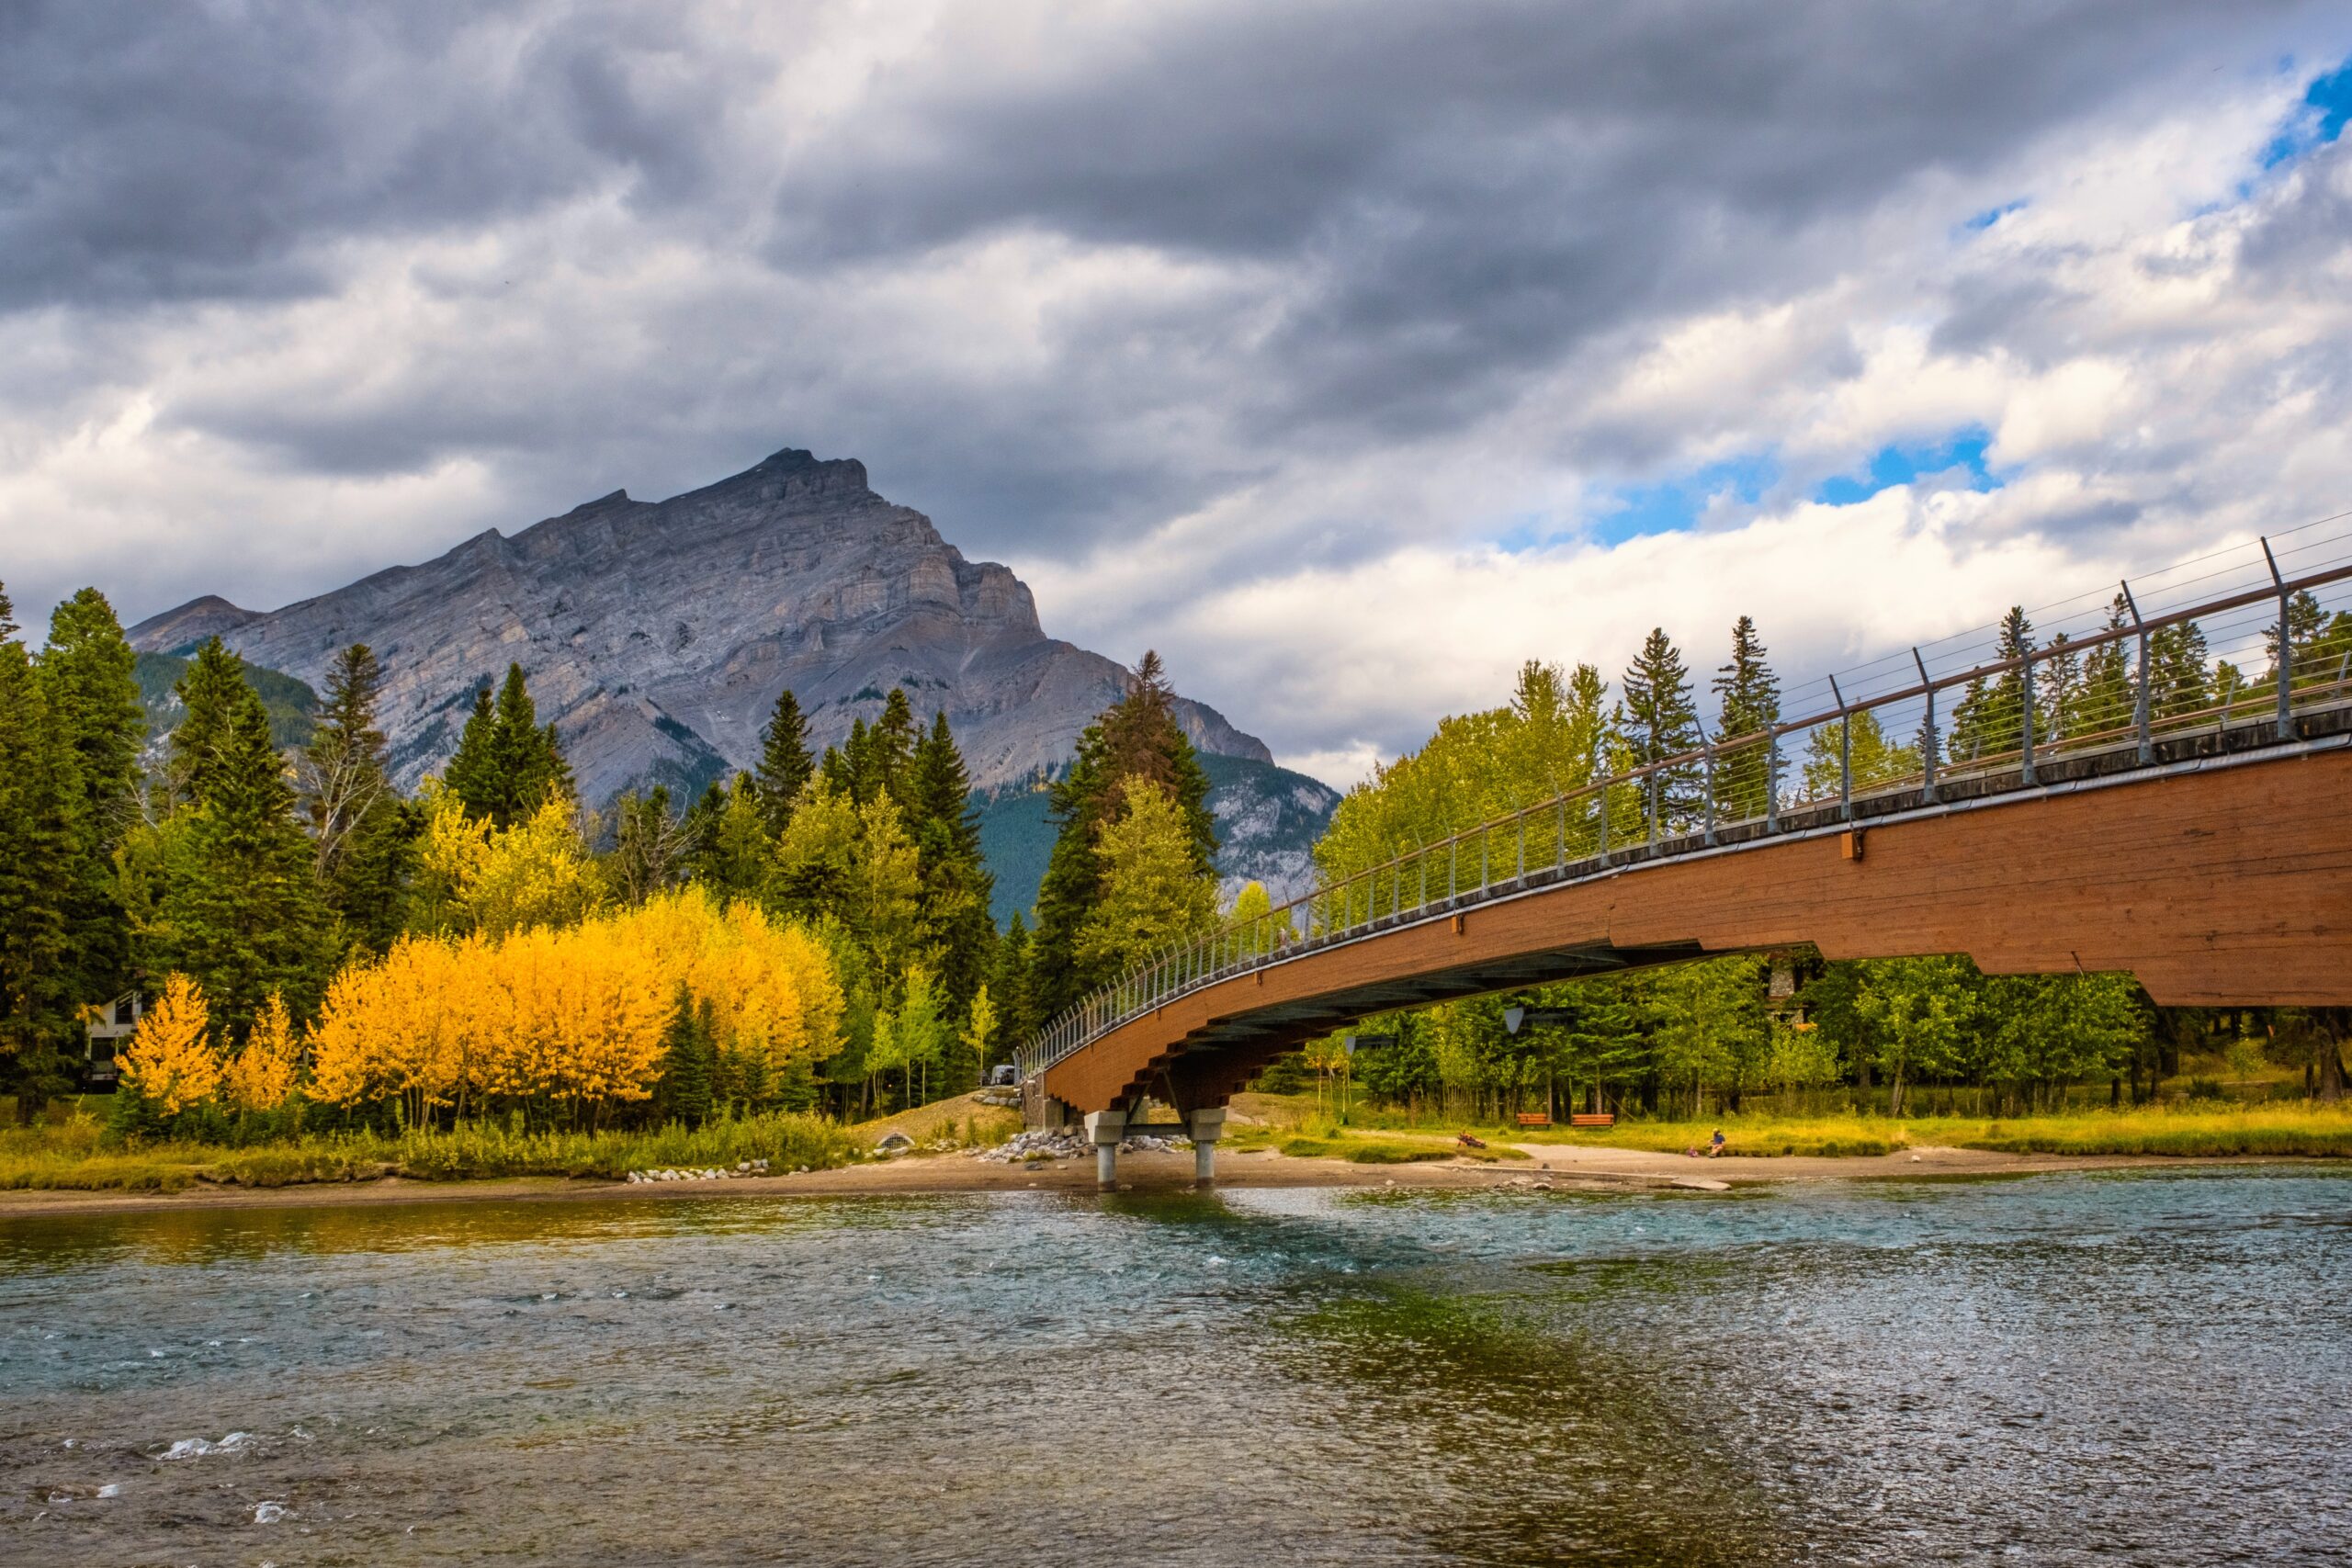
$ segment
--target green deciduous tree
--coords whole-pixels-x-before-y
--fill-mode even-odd
[[[1102,829],[1096,852],[1101,869],[1099,897],[1081,924],[1075,945],[1075,958],[1090,971],[1114,976],[1181,937],[1195,934],[1210,926],[1215,917],[1215,882],[1198,869],[1184,813],[1165,789],[1143,778],[1130,777],[1123,785],[1123,810]]]

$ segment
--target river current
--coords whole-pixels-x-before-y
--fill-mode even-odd
[[[660,1201],[196,1211],[0,1222],[0,1563],[1084,1563],[2346,1562],[2352,1549],[2352,1176],[2272,1168],[1778,1187],[1724,1194],[1245,1190],[1194,1196]]]

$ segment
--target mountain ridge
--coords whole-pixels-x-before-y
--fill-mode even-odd
[[[905,687],[919,716],[945,710],[978,789],[1002,788],[1065,763],[1082,728],[1123,691],[1127,672],[1112,660],[1045,635],[1030,589],[1001,563],[968,561],[923,514],[876,494],[863,462],[786,447],[742,472],[654,503],[618,490],[508,535],[487,529],[428,561],[387,567],[338,589],[269,611],[251,611],[208,594],[140,622],[129,635],[141,652],[181,654],[215,634],[247,660],[317,686],[342,647],[367,641],[387,671],[382,716],[400,782],[408,786],[446,761],[477,688],[519,662],[545,721],[556,723],[585,798],[600,802],[628,786],[660,781],[684,791],[757,761],[761,730],[781,689],[798,695],[816,747],[841,741],[857,717],[875,717],[891,686]],[[1268,748],[1204,704],[1180,698],[1179,718],[1201,750],[1272,764]]]

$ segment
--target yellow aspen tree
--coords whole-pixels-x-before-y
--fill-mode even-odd
[[[284,1104],[294,1084],[298,1049],[290,1017],[280,992],[272,991],[257,1016],[242,1050],[228,1063],[224,1075],[226,1096],[232,1106],[247,1111],[273,1110]]]
[[[120,1082],[170,1115],[209,1100],[220,1091],[221,1063],[209,1037],[209,1010],[200,988],[187,975],[175,972],[168,976],[163,994],[140,1021],[121,1059]]]

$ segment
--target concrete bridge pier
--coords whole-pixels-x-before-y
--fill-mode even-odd
[[[1126,1116],[1122,1109],[1088,1113],[1083,1120],[1089,1140],[1095,1145],[1098,1189],[1112,1191],[1116,1186],[1116,1160],[1118,1146],[1125,1134]]]
[[[1194,1145],[1195,1160],[1195,1186],[1205,1188],[1214,1185],[1215,1145],[1221,1137],[1227,1115],[1226,1107],[1193,1111],[1187,1117],[1189,1134]]]

